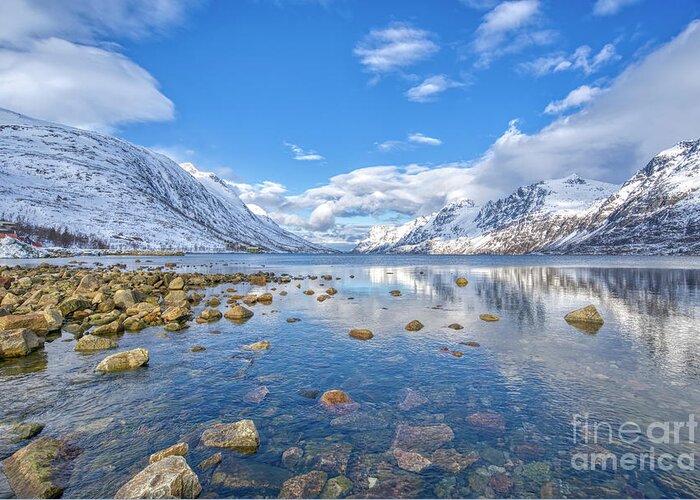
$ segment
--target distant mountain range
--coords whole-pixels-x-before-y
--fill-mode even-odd
[[[469,199],[451,203],[432,215],[420,217],[400,226],[374,226],[366,239],[357,245],[353,252],[366,253],[494,254],[522,254],[536,252],[558,254],[700,254],[700,140],[682,142],[654,157],[647,165],[621,186],[585,179],[575,175],[562,179],[545,181],[519,188],[507,197],[479,206]]]
[[[240,199],[232,186],[212,173],[199,172],[192,164],[179,165],[165,156],[116,138],[92,132],[32,119],[0,108],[0,218],[42,228],[57,229],[87,240],[100,242],[112,248],[139,249],[172,249],[192,251],[242,250],[251,247],[270,252],[322,252],[327,250],[281,228],[268,217],[253,214]]]

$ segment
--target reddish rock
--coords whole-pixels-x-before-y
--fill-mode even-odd
[[[473,425],[485,429],[503,432],[505,429],[505,418],[500,414],[492,412],[478,412],[468,416],[467,421]]]

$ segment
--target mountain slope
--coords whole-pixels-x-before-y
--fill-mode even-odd
[[[507,197],[495,201],[491,201],[480,207],[470,200],[451,203],[431,216],[417,220],[427,220],[410,233],[385,247],[382,251],[401,253],[409,252],[430,253],[494,253],[515,254],[539,251],[559,240],[582,222],[591,212],[601,205],[618,186],[596,181],[586,180],[576,175],[567,178],[542,182],[520,188]],[[382,248],[383,242],[374,240],[374,248]],[[362,242],[355,251],[361,251],[367,245]]]
[[[552,249],[559,252],[598,253],[619,253],[700,254],[700,140],[682,142],[656,156],[629,180],[577,229],[578,235]]]
[[[181,249],[193,251],[217,251],[255,246],[267,251],[320,251],[324,249],[291,234],[267,220],[263,221],[248,210],[233,191],[219,190],[212,181],[186,171],[167,157],[119,139],[87,131],[31,119],[6,110],[0,110],[0,218],[25,222],[37,226],[66,229],[72,233],[98,238],[114,248]]]

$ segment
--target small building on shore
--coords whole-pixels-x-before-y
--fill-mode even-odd
[[[13,223],[14,222],[0,220],[0,239],[5,238],[12,238],[20,241],[38,247],[42,247],[41,243],[34,242],[29,235],[19,229],[17,224]]]

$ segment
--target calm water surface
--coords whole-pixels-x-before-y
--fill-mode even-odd
[[[386,497],[560,496],[565,497],[700,497],[700,447],[685,425],[674,442],[654,443],[645,432],[656,422],[686,422],[693,413],[700,419],[700,259],[685,258],[596,258],[510,257],[197,255],[173,258],[142,258],[142,265],[178,261],[180,272],[251,272],[262,270],[299,276],[316,275],[320,278],[264,287],[235,286],[239,294],[271,287],[290,292],[269,305],[254,305],[255,317],[241,325],[224,320],[161,337],[162,327],[122,335],[119,350],[147,347],[151,357],[148,368],[117,374],[97,374],[93,368],[107,353],[76,354],[72,335],[66,333],[27,359],[0,362],[0,459],[19,448],[2,436],[13,421],[45,422],[44,434],[67,437],[84,451],[75,462],[65,497],[111,497],[125,481],[147,465],[148,455],[182,440],[191,444],[187,461],[200,478],[204,497],[276,497],[285,478],[316,469],[327,469],[330,478],[343,472],[354,484],[348,495]],[[454,431],[454,440],[441,446],[463,453],[477,451],[482,458],[458,474],[431,465],[419,474],[400,469],[390,451],[398,424],[418,426],[446,424]],[[221,465],[203,471],[196,465],[217,450],[199,444],[200,433],[210,424],[253,418],[262,442],[257,454],[246,457],[225,451]],[[649,465],[588,470],[572,466],[572,455],[596,451],[593,423],[599,423],[597,444],[616,456],[669,453],[670,470],[651,470]],[[352,415],[338,418],[301,393],[335,388],[345,390],[359,406]],[[581,331],[562,320],[567,311],[594,303],[606,321],[597,333]],[[307,289],[323,292],[321,274],[333,274],[337,296],[322,303],[301,292]],[[281,454],[292,445],[305,450],[303,461],[292,472],[282,465]],[[429,403],[404,411],[400,407],[408,388],[423,395]],[[625,420],[639,425],[638,439],[622,441],[615,431]],[[260,404],[245,401],[245,394],[263,385],[271,392]],[[273,343],[269,351],[251,354],[240,347],[263,339]],[[348,337],[350,328],[369,328],[376,336],[367,342]],[[503,429],[481,427],[479,414],[505,424]],[[403,325],[416,318],[426,325],[421,332],[406,332]],[[571,427],[575,415],[588,415],[589,429]],[[84,259],[137,265],[131,257]],[[501,321],[489,324],[478,319],[481,313],[497,314]],[[454,284],[457,276],[468,277],[469,285],[461,289]],[[228,285],[206,291],[208,296],[224,294]],[[694,470],[682,458],[698,454]],[[464,325],[462,331],[446,328],[454,322]],[[207,351],[190,352],[193,345],[204,345]],[[388,295],[392,289],[402,290],[400,298]],[[479,342],[479,348],[460,344],[469,341]],[[449,353],[456,350],[465,353],[460,359]]]

